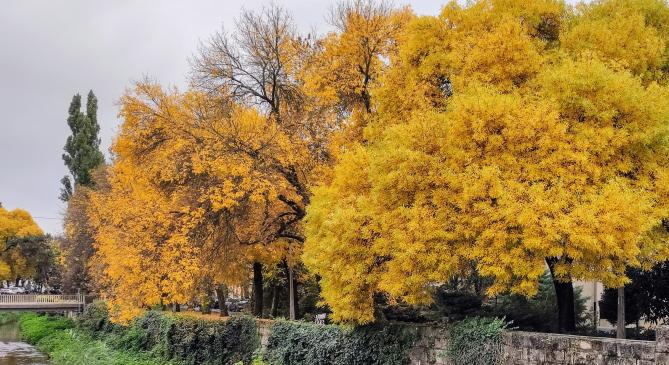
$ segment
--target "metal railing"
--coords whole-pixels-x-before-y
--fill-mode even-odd
[[[72,304],[85,304],[85,299],[84,294],[64,295],[34,294],[0,294],[0,304],[24,304],[37,303]]]

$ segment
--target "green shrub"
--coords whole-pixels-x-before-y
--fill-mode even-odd
[[[88,307],[78,321],[78,327],[96,338],[102,339],[113,348],[131,351],[146,351],[158,357],[174,360],[184,364],[230,364],[241,361],[245,363],[251,362],[254,353],[260,346],[255,319],[248,317],[233,317],[226,321],[216,320],[206,320],[168,315],[160,312],[150,311],[135,320],[127,327],[116,325],[109,320],[109,314],[105,305],[100,302]]]
[[[434,296],[434,304],[433,306],[442,317],[445,317],[452,321],[457,321],[475,315],[481,309],[483,301],[482,297],[473,293],[462,291],[449,291],[445,285],[437,289]]]
[[[74,323],[70,320],[61,316],[53,316],[39,315],[32,313],[20,315],[19,324],[22,337],[29,343],[36,344],[44,338],[60,331],[74,327]]]
[[[419,331],[415,328],[399,325],[367,326],[349,330],[338,326],[282,321],[277,321],[272,326],[265,358],[270,364],[277,365],[323,364],[342,365],[372,365],[377,364],[391,365],[408,364],[408,351],[411,346],[419,337]]]
[[[186,364],[231,364],[241,361],[245,363],[251,362],[254,352],[258,349],[260,344],[255,319],[243,316],[244,317],[233,317],[226,321],[214,320],[204,320],[192,318],[175,318],[167,334],[168,358],[176,359]]]
[[[546,273],[540,278],[538,292],[534,297],[530,298],[521,295],[513,294],[509,294],[501,295],[494,299],[489,301],[480,313],[480,316],[497,317],[503,317],[512,322],[514,327],[520,330],[544,332],[556,332],[558,328],[558,312],[556,296],[552,280],[549,274]],[[577,327],[585,327],[587,318],[586,301],[582,294],[582,289],[579,287],[574,287],[575,308]]]
[[[77,319],[77,328],[88,332],[93,335],[100,335],[106,333],[118,331],[122,330],[122,327],[111,322],[107,306],[103,301],[96,301],[87,306]]]
[[[502,358],[502,331],[507,327],[507,323],[503,319],[492,318],[475,317],[468,318],[455,324],[450,333],[450,341],[447,353],[454,365],[494,365],[501,364]]]

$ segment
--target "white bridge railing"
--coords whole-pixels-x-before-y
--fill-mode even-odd
[[[65,295],[34,294],[33,294],[0,294],[0,304],[44,304],[48,303],[59,304],[85,304],[85,298],[83,294]]]

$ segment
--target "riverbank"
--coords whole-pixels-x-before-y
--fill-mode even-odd
[[[39,351],[33,346],[22,340],[19,329],[18,321],[19,315],[15,313],[0,313],[0,365],[51,365],[47,356]]]
[[[51,362],[55,365],[177,365],[173,362],[164,360],[149,353],[114,347],[108,342],[109,338],[95,338],[84,330],[78,329],[72,320],[58,316],[37,315],[30,313],[19,315],[19,325],[22,338],[50,357]]]

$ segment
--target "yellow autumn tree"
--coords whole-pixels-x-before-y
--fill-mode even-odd
[[[401,35],[407,23],[414,16],[410,8],[394,8],[390,2],[383,0],[349,0],[339,2],[331,9],[328,20],[335,30],[316,40],[308,50],[308,54],[300,71],[300,76],[304,81],[304,92],[315,98],[315,103],[333,110],[342,123],[346,124],[346,128],[342,128],[333,147],[362,139],[362,130],[367,122],[368,115],[372,110],[372,97],[370,93],[372,87],[379,79],[384,69],[384,61],[396,53]]]
[[[95,256],[93,262],[100,286],[104,289],[116,319],[127,322],[145,307],[162,303],[178,303],[219,285],[246,283],[252,266],[255,315],[263,313],[263,267],[269,265],[276,273],[287,267],[291,318],[297,311],[295,270],[299,268],[304,237],[303,220],[311,195],[311,187],[329,174],[334,146],[358,140],[361,124],[349,123],[345,115],[370,112],[370,88],[382,74],[384,59],[396,51],[401,30],[412,15],[408,9],[393,9],[383,1],[349,1],[333,9],[332,18],[338,30],[317,41],[298,36],[289,13],[274,5],[257,12],[242,11],[230,32],[221,31],[205,41],[192,61],[191,87],[185,92],[162,88],[152,81],[141,82],[121,99],[122,128],[112,147],[114,158],[103,184],[109,187],[90,192],[91,207],[88,212],[95,237]],[[334,56],[338,60],[334,66],[327,61]]]
[[[3,208],[0,203],[0,250],[4,253],[11,255],[5,260],[0,260],[0,279],[4,280],[9,279],[15,274],[20,274],[29,269],[30,264],[25,257],[15,250],[11,250],[12,240],[26,237],[42,235],[42,231],[27,211],[20,209],[9,211]]]
[[[390,300],[417,304],[430,302],[432,288],[474,264],[480,274],[493,279],[490,296],[507,290],[532,296],[546,267],[550,268],[557,292],[561,330],[574,329],[572,279],[597,279],[612,287],[626,283],[625,267],[641,267],[669,256],[666,227],[669,162],[666,122],[669,117],[668,89],[640,77],[645,69],[616,60],[585,44],[575,48],[560,42],[580,26],[588,28],[589,12],[579,13],[571,19],[564,3],[546,0],[524,6],[525,2],[509,0],[480,0],[463,7],[454,1],[445,7],[438,18],[424,17],[412,21],[397,55],[376,90],[379,113],[365,131],[371,142],[342,155],[331,182],[315,189],[307,217],[304,262],[321,277],[322,295],[337,321],[364,323],[374,320],[374,295],[383,294]],[[644,6],[627,6],[632,16],[643,16]],[[596,6],[622,6],[622,2],[603,1]],[[623,3],[648,4],[642,0]]]

